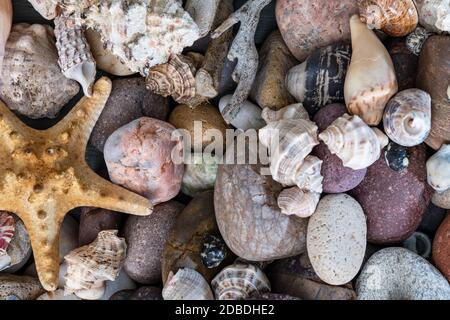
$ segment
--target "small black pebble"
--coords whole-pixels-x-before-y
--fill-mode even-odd
[[[214,268],[218,266],[225,259],[226,255],[226,246],[223,240],[219,237],[212,235],[207,235],[204,237],[203,248],[201,254],[201,258],[204,265],[208,268]]]
[[[403,146],[399,145],[394,142],[390,142],[387,147],[385,151],[385,159],[388,166],[393,170],[398,172],[406,169],[409,165],[409,153],[407,148]]]

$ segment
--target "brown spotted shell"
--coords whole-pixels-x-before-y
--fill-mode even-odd
[[[417,10],[413,0],[365,0],[360,2],[359,7],[361,20],[372,28],[380,29],[387,34],[391,36],[398,37],[406,36],[414,30],[418,24],[419,19]]]

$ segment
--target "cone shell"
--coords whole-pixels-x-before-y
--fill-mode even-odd
[[[377,37],[373,31],[368,29],[366,25],[362,23],[358,16],[354,15],[350,21],[353,53],[350,65],[346,76],[344,92],[347,108],[351,114],[358,115],[369,125],[378,125],[382,119],[384,108],[391,97],[397,92],[398,88],[395,72],[392,60],[386,49]]]
[[[167,281],[163,289],[162,294],[164,300],[214,300],[213,294],[209,285],[200,273],[192,269],[187,268],[183,268],[178,270],[175,276],[171,271]]]
[[[264,108],[261,115],[266,123],[278,121],[288,119],[300,119],[309,120],[309,115],[305,108],[303,107],[302,103],[296,103],[298,104],[293,104],[285,107],[279,110],[273,110],[269,108]]]
[[[5,212],[0,211],[0,271],[9,266],[11,262],[11,259],[7,253],[7,249],[15,233],[15,222],[13,217],[9,214]]]
[[[319,135],[319,139],[323,141],[327,146],[332,154],[336,154],[342,161],[344,166],[357,170],[366,168],[378,160],[381,154],[381,149],[385,147],[388,143],[388,139],[381,131],[376,128],[371,128],[363,122],[361,118],[357,116],[352,116],[345,114],[336,120],[324,131]]]
[[[414,146],[420,144],[425,141],[429,134],[431,129],[431,98],[429,94],[424,91],[417,89],[408,89],[397,94],[394,98],[390,100],[387,106],[383,117],[384,129],[389,138],[398,144],[408,147]]]
[[[320,193],[311,192],[306,190],[302,190],[296,186],[295,187],[289,188],[283,190],[278,197],[277,202],[280,209],[283,214],[290,215],[295,215],[299,217],[304,218],[311,216],[315,211],[318,203],[320,199]]]
[[[96,240],[91,244],[76,249],[69,253],[65,258],[67,265],[67,272],[65,276],[65,294],[74,294],[83,299],[87,299],[91,300],[98,299],[103,295],[105,288],[105,280],[113,281],[118,275],[126,255],[126,246],[125,239],[117,237],[117,230],[107,230],[99,232]]]
[[[427,169],[427,180],[429,185],[438,192],[444,192],[450,188],[450,145],[446,145],[444,144],[437,153],[436,153],[428,160],[426,165]]]
[[[167,63],[158,65],[150,69],[148,76],[146,80],[147,88],[155,93],[165,97],[172,96],[177,103],[185,104],[189,104],[190,100],[194,98],[196,94],[195,68],[194,63],[191,58],[181,55],[173,55]]]
[[[32,5],[35,10],[41,14],[41,16],[48,20],[52,20],[56,17],[57,13],[58,0],[28,0]]]
[[[217,300],[243,300],[255,294],[260,294],[270,292],[271,288],[269,281],[261,269],[252,264],[236,263],[223,269],[212,281],[212,286]]]
[[[62,14],[55,18],[55,26],[56,46],[58,50],[59,58],[58,62],[64,74],[67,78],[72,79],[80,83],[86,96],[90,97],[92,93],[92,88],[95,80],[96,72],[96,63],[90,50],[90,47],[85,37],[81,26],[74,15],[69,16]]]
[[[2,64],[7,40],[10,33],[12,21],[13,14],[12,9],[12,5],[11,0],[4,0],[0,2],[0,74],[1,76]],[[1,83],[1,77],[0,80]]]
[[[406,36],[416,28],[419,19],[417,10],[413,0],[365,0],[359,3],[360,14],[362,22],[366,23],[371,28],[380,29],[387,34],[391,36],[398,37]]]

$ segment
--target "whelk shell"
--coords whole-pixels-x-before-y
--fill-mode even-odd
[[[170,272],[162,293],[164,300],[214,300],[213,294],[209,285],[201,274],[194,270],[189,268],[181,268],[174,274]]]
[[[0,75],[1,75],[3,58],[4,56],[6,43],[11,30],[12,20],[12,5],[11,0],[4,0],[0,2]],[[0,80],[1,82],[1,76]]]
[[[283,214],[290,215],[295,215],[304,218],[311,216],[315,211],[318,203],[320,199],[320,193],[312,192],[305,190],[300,189],[299,187],[295,186],[296,187],[288,188],[284,189],[280,194],[277,199],[277,203]]]

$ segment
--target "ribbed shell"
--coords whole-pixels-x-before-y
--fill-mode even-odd
[[[261,115],[266,123],[287,119],[302,119],[309,120],[309,115],[305,108],[303,107],[302,103],[296,103],[298,104],[293,104],[285,107],[279,110],[273,110],[269,108],[264,108]]]
[[[381,131],[376,128],[372,128],[365,124],[360,117],[344,114],[343,116],[335,120],[326,130],[319,134],[319,138],[325,143],[332,154],[336,154],[342,161],[344,166],[357,170],[366,168],[375,162],[381,156],[381,149],[385,147],[388,143],[388,139]]]
[[[295,174],[295,179],[294,177],[295,185],[301,189],[308,190],[319,194],[323,192],[322,185],[323,178],[321,174],[321,166],[323,161],[318,158],[314,156],[309,155],[305,157],[305,158],[302,164],[298,168],[298,170]]]
[[[175,275],[171,272],[162,292],[163,300],[214,300],[213,294],[209,285],[200,273],[192,269],[187,268],[183,268],[178,270]]]
[[[61,14],[55,18],[55,26],[56,46],[58,50],[59,57],[58,62],[64,74],[67,78],[75,80],[80,83],[86,96],[91,96],[96,74],[96,63],[93,57],[88,43],[85,37],[80,23],[74,15],[69,15]]]
[[[437,153],[436,153],[428,160],[426,165],[427,169],[427,180],[429,185],[433,187],[436,191],[440,192],[444,192],[450,188],[450,144],[446,145],[444,144]]]
[[[28,0],[32,5],[36,11],[40,13],[44,18],[48,20],[52,20],[56,17],[57,13],[57,9],[58,1],[60,0]]]
[[[67,272],[65,276],[65,292],[69,294],[73,293],[82,298],[86,298],[87,295],[93,299],[100,298],[103,293],[105,284],[104,281],[108,280],[113,281],[118,275],[126,255],[126,246],[125,239],[117,237],[117,230],[100,231],[95,241],[88,245],[75,249],[64,257],[67,263]],[[91,290],[96,293],[85,293]]]
[[[408,89],[399,93],[393,98],[389,102],[386,107],[385,112],[383,117],[384,129],[389,138],[398,144],[408,147],[418,145],[425,141],[429,134],[431,129],[431,98],[429,94],[424,91],[417,89]]]
[[[247,298],[254,294],[260,294],[270,292],[271,288],[269,281],[263,271],[256,266],[251,264],[244,264],[236,263],[223,269],[212,281],[212,286],[217,300],[242,300]]]
[[[5,212],[0,212],[0,271],[8,267],[11,263],[11,257],[7,254],[7,249],[15,233],[15,222],[13,217],[9,214]]]
[[[296,186],[295,187],[289,188],[284,189],[280,194],[277,199],[277,203],[283,214],[290,215],[295,215],[304,218],[311,216],[315,211],[318,203],[320,199],[320,193],[310,192],[311,191],[302,190]]]
[[[64,77],[57,62],[58,56],[55,46],[53,30],[50,26],[22,24],[17,24],[13,27],[7,43],[1,79],[0,96],[10,109],[15,110],[33,119],[46,117],[54,118],[63,106],[67,104],[71,98],[78,93],[79,87],[75,82]]]
[[[412,32],[416,27],[419,19],[417,10],[413,0],[363,0],[359,5],[361,20],[371,27],[381,30],[390,36],[399,37],[405,36]]]
[[[146,82],[148,89],[156,93],[165,97],[172,96],[174,100],[182,104],[189,104],[190,100],[194,98],[196,94],[195,67],[190,58],[180,55],[172,55],[167,63],[158,65],[150,69]]]

